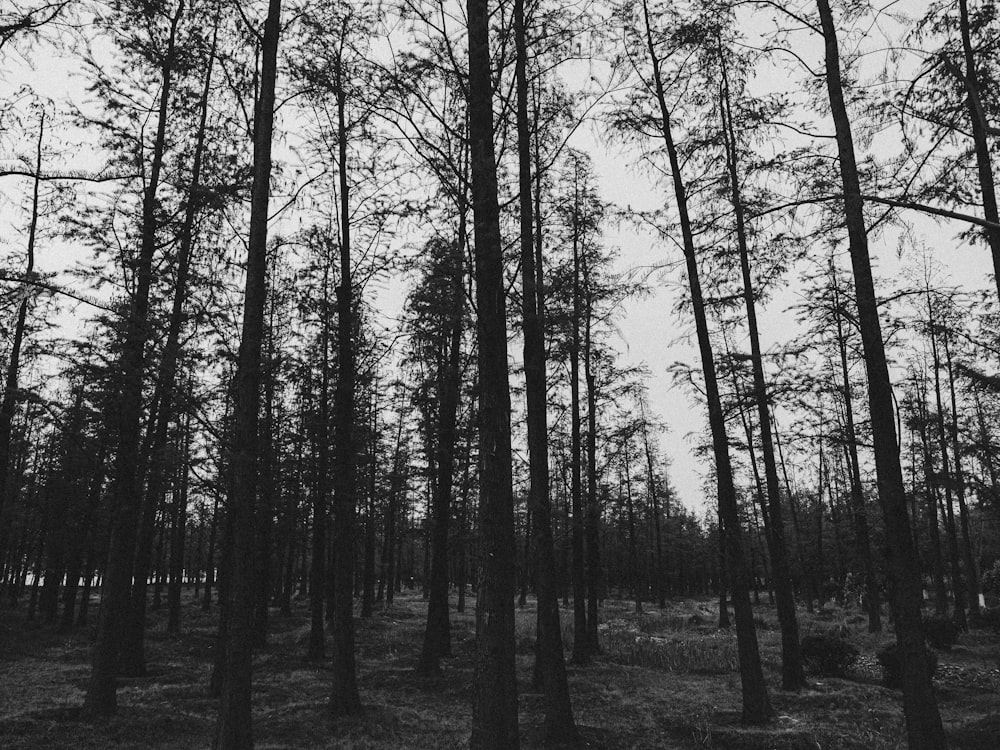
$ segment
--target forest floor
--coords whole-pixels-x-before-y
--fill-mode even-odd
[[[884,687],[873,655],[892,635],[868,635],[862,615],[836,608],[800,616],[803,635],[845,625],[861,654],[848,679],[810,677],[810,688],[798,694],[780,691],[779,635],[773,606],[755,606],[764,666],[777,719],[764,729],[740,727],[740,688],[734,632],[716,630],[717,604],[706,599],[672,600],[664,611],[653,607],[637,616],[629,602],[609,601],[602,607],[602,655],[589,665],[568,667],[574,711],[585,748],[618,748],[879,749],[905,747],[900,691]],[[359,718],[333,721],[326,713],[330,665],[305,660],[309,628],[305,603],[297,602],[291,618],[272,613],[268,647],[255,655],[253,719],[257,750],[329,748],[438,749],[467,746],[470,730],[470,703],[474,641],[474,597],[464,614],[452,613],[452,654],[439,677],[421,678],[413,672],[421,642],[426,604],[417,593],[405,592],[389,610],[357,622],[359,684],[366,710]],[[78,718],[89,671],[90,629],[67,636],[25,620],[23,610],[0,609],[0,749],[37,750],[127,748],[210,748],[217,707],[208,690],[216,613],[204,614],[186,589],[181,635],[165,633],[165,610],[151,612],[147,640],[148,677],[121,680],[116,718],[87,724]],[[936,688],[952,750],[996,750],[1000,743],[1000,634],[971,630],[949,651],[941,653]],[[543,697],[530,689],[535,612],[533,600],[517,611],[517,660],[522,748],[540,747]],[[563,609],[564,633],[569,637],[572,610]]]

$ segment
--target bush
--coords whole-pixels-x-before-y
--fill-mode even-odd
[[[988,607],[981,610],[976,622],[976,627],[992,629],[1000,633],[1000,607]]]
[[[946,617],[938,616],[924,618],[923,622],[926,641],[933,649],[948,650],[958,642],[959,630],[954,621]]]
[[[884,670],[884,679],[886,686],[894,688],[901,688],[901,678],[902,666],[897,643],[892,643],[880,650],[875,657]],[[937,669],[938,661],[937,655],[930,649],[925,646],[924,649],[927,669],[930,676],[934,675]]]
[[[822,676],[845,677],[848,669],[858,655],[858,649],[842,637],[828,635],[809,635],[803,638],[800,643],[801,654],[805,665],[809,672]]]

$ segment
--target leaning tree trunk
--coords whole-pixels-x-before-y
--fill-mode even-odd
[[[202,166],[205,151],[212,76],[216,52],[219,20],[216,16],[212,45],[201,94],[199,122],[195,137],[195,149],[176,262],[176,275],[167,333],[152,399],[152,406],[139,459],[138,486],[145,487],[141,516],[129,613],[120,650],[122,674],[140,676],[146,673],[145,650],[144,646],[147,580],[151,564],[155,517],[158,502],[164,491],[165,475],[164,457],[169,422],[172,416],[174,388],[181,348],[180,337],[184,321],[184,304],[187,299],[189,277],[195,238],[195,223],[202,198],[201,182]]]
[[[45,114],[43,109],[39,117],[39,132],[36,144],[35,165],[32,192],[31,214],[26,251],[27,256],[24,275],[25,289],[24,296],[19,305],[4,384],[3,398],[0,404],[0,523],[8,491],[8,484],[12,427],[17,400],[20,358],[26,327],[30,296],[27,285],[31,283],[34,275],[35,248],[37,233],[45,124]],[[0,535],[0,558],[3,553],[3,531]]]
[[[920,575],[910,527],[895,427],[892,389],[882,336],[868,246],[863,203],[849,116],[844,96],[836,27],[829,0],[817,0],[825,47],[826,82],[835,129],[844,197],[844,216],[848,232],[859,319],[869,386],[869,403],[879,494],[885,518],[889,568],[893,581],[895,625],[902,666],[904,706],[910,750],[935,750],[947,746],[929,672],[926,668],[924,635],[920,612],[922,597]]]
[[[468,108],[473,201],[478,345],[480,460],[480,491],[479,518],[482,567],[477,591],[476,646],[473,687],[472,729],[471,750],[515,750],[519,747],[515,661],[514,604],[516,570],[513,502],[509,380],[507,354],[506,308],[493,125],[491,66],[489,44],[489,0],[467,0],[469,55]]]
[[[798,691],[804,687],[806,682],[799,645],[799,632],[782,514],[777,467],[771,429],[770,411],[757,323],[755,297],[750,267],[745,209],[741,192],[738,165],[738,152],[732,116],[727,68],[723,61],[723,116],[731,196],[734,209],[750,344],[754,391],[753,395],[757,406],[767,499],[767,539],[771,560],[782,646],[782,687],[786,690]]]
[[[217,750],[248,750],[252,748],[251,705],[255,557],[254,508],[258,485],[258,427],[262,378],[261,365],[265,321],[268,209],[271,167],[271,152],[281,6],[281,0],[270,0],[261,45],[260,87],[255,109],[253,141],[254,158],[248,255],[241,340],[235,376],[234,424],[230,454],[231,493],[226,522],[231,531],[226,579],[228,617],[216,744]]]
[[[719,511],[727,555],[727,571],[732,593],[737,632],[738,654],[742,688],[742,721],[747,724],[761,724],[769,721],[773,714],[763,674],[751,603],[743,547],[739,510],[734,483],[723,409],[701,286],[693,232],[687,208],[686,190],[681,172],[679,156],[671,129],[671,119],[660,69],[661,63],[654,44],[647,0],[643,0],[643,9],[647,50],[653,73],[653,93],[659,108],[659,128],[668,154],[675,196],[682,232],[683,246],[704,378],[717,480]]]
[[[171,21],[167,46],[162,64],[157,126],[152,151],[148,181],[142,199],[140,246],[135,268],[135,289],[125,324],[124,339],[120,360],[120,389],[116,407],[118,445],[115,460],[115,479],[112,496],[112,533],[102,590],[102,600],[91,674],[84,703],[84,713],[91,716],[107,716],[117,711],[116,678],[119,667],[119,648],[122,641],[128,616],[139,507],[137,500],[141,494],[138,474],[145,349],[149,336],[148,323],[149,301],[157,239],[156,215],[158,190],[166,145],[166,124],[171,90],[177,28],[185,7],[184,0],[180,0]]]

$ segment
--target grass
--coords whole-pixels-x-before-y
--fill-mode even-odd
[[[717,630],[715,602],[689,599],[636,615],[630,602],[608,601],[603,605],[600,638],[603,653],[589,665],[567,667],[573,704],[585,748],[786,748],[882,750],[905,747],[900,694],[881,685],[878,673],[859,667],[853,679],[814,678],[808,690],[795,695],[779,691],[780,638],[773,607],[755,607],[762,658],[777,719],[759,730],[739,726],[740,688],[734,632]],[[254,730],[257,748],[308,750],[323,748],[378,748],[388,750],[464,747],[468,744],[475,621],[473,610],[451,614],[453,658],[445,660],[441,676],[420,679],[414,672],[423,633],[425,602],[406,591],[391,608],[357,622],[359,684],[366,710],[358,719],[332,720],[326,711],[330,663],[305,660],[309,623],[305,604],[298,601],[291,617],[283,618],[273,609],[268,647],[255,655]],[[24,619],[22,612],[0,609],[0,746],[6,750],[129,748],[173,750],[210,747],[218,707],[207,691],[216,614],[205,615],[186,592],[181,636],[165,634],[163,611],[150,613],[148,645],[149,676],[124,681],[119,691],[120,714],[110,720],[84,724],[77,716],[89,672],[90,629],[64,637]],[[945,673],[938,681],[939,700],[953,749],[995,748],[1000,726],[1000,679],[991,682],[990,670],[999,666],[1000,640],[995,633],[979,631],[964,635],[956,649],[941,655]],[[544,706],[542,696],[531,691],[536,609],[532,600],[515,615],[522,748],[540,747]],[[836,609],[813,615],[801,613],[801,632],[823,632],[845,625],[865,664],[891,635],[867,633],[857,614]],[[567,650],[572,644],[572,609],[560,613]]]

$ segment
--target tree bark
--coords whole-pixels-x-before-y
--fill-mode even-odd
[[[464,312],[465,200],[459,200],[459,230],[451,261],[450,309],[448,319],[447,355],[443,372],[438,374],[439,400],[435,466],[436,478],[433,489],[433,502],[432,553],[428,610],[423,644],[417,671],[424,674],[436,673],[440,670],[439,659],[451,655],[448,597],[448,540],[454,477],[457,413],[461,391],[461,347]]]
[[[924,635],[920,614],[921,585],[908,517],[895,425],[892,390],[882,337],[868,246],[863,204],[849,116],[844,98],[836,25],[829,0],[817,0],[825,48],[826,81],[837,140],[845,212],[856,291],[857,306],[869,386],[869,401],[880,499],[885,519],[889,564],[894,586],[896,631],[902,666],[902,680],[908,739],[911,750],[934,750],[947,746],[930,675],[926,669]]]
[[[728,576],[731,586],[737,631],[738,653],[742,690],[742,721],[746,724],[761,724],[770,721],[774,715],[764,680],[750,599],[738,506],[733,478],[728,439],[702,290],[692,228],[688,213],[686,193],[678,153],[671,129],[671,119],[660,68],[660,61],[654,44],[647,0],[643,0],[645,37],[652,73],[653,94],[659,111],[660,120],[657,124],[668,154],[673,185],[682,233],[683,247],[705,385],[718,489],[718,501],[728,559]]]
[[[102,600],[91,674],[84,702],[84,714],[92,717],[112,715],[117,711],[116,689],[119,649],[125,632],[133,570],[140,491],[138,472],[145,348],[149,337],[148,323],[149,301],[157,239],[157,194],[166,146],[166,123],[171,92],[177,28],[185,9],[185,0],[180,0],[171,19],[166,51],[163,60],[157,122],[147,183],[142,200],[140,249],[135,262],[135,290],[130,303],[119,364],[121,381],[116,409],[118,441],[112,497],[112,535],[102,589]]]
[[[771,429],[770,411],[757,322],[755,296],[751,274],[745,210],[741,192],[738,164],[738,150],[732,116],[727,67],[723,59],[723,117],[731,197],[735,216],[748,330],[751,347],[751,359],[753,378],[753,394],[757,409],[765,477],[768,516],[767,533],[782,645],[782,686],[785,690],[798,691],[805,687],[806,681],[799,645],[799,632],[783,520],[776,461]]]
[[[467,0],[469,39],[469,118],[475,250],[479,392],[480,476],[479,517],[482,565],[477,593],[476,655],[474,668],[471,749],[476,750],[515,750],[519,747],[517,690],[515,676],[514,597],[516,571],[513,503],[509,381],[507,357],[506,308],[494,143],[488,0]]]
[[[270,0],[261,43],[261,66],[259,94],[255,105],[253,137],[253,174],[246,282],[241,339],[235,376],[235,398],[233,440],[231,451],[231,494],[227,514],[232,533],[227,574],[227,591],[229,618],[225,642],[225,666],[222,680],[216,750],[250,750],[253,746],[251,702],[255,554],[254,512],[258,483],[260,389],[262,380],[261,359],[265,319],[268,213],[271,167],[271,154],[281,6],[281,0]]]
[[[347,150],[349,137],[346,121],[347,94],[346,89],[347,72],[338,52],[335,71],[340,207],[340,283],[337,289],[337,305],[338,315],[337,348],[338,377],[335,392],[334,417],[334,474],[333,481],[335,518],[333,628],[333,673],[330,708],[333,715],[355,715],[362,710],[356,679],[353,596],[355,559],[356,511],[356,472],[354,426],[355,417],[356,363],[354,342],[353,283],[351,264],[350,187],[348,176]]]
[[[543,269],[540,262],[542,247],[540,216],[535,215],[532,199],[531,140],[528,111],[527,36],[524,0],[515,0],[514,19],[517,136],[519,177],[520,239],[522,282],[522,316],[529,464],[529,482],[528,503],[534,514],[534,538],[536,562],[535,581],[537,599],[535,669],[545,696],[545,716],[544,735],[547,742],[573,742],[577,735],[569,694],[560,624],[556,578],[549,473],[546,354],[544,337],[545,323]],[[535,192],[541,187],[536,181]]]
[[[976,158],[977,168],[985,219],[995,225],[1000,224],[1000,211],[998,207],[993,170],[984,112],[975,62],[974,48],[972,43],[968,5],[968,0],[959,0],[959,19],[962,42],[964,67],[964,83]],[[1000,297],[1000,228],[994,226],[986,228],[986,239],[991,251],[998,297]]]

